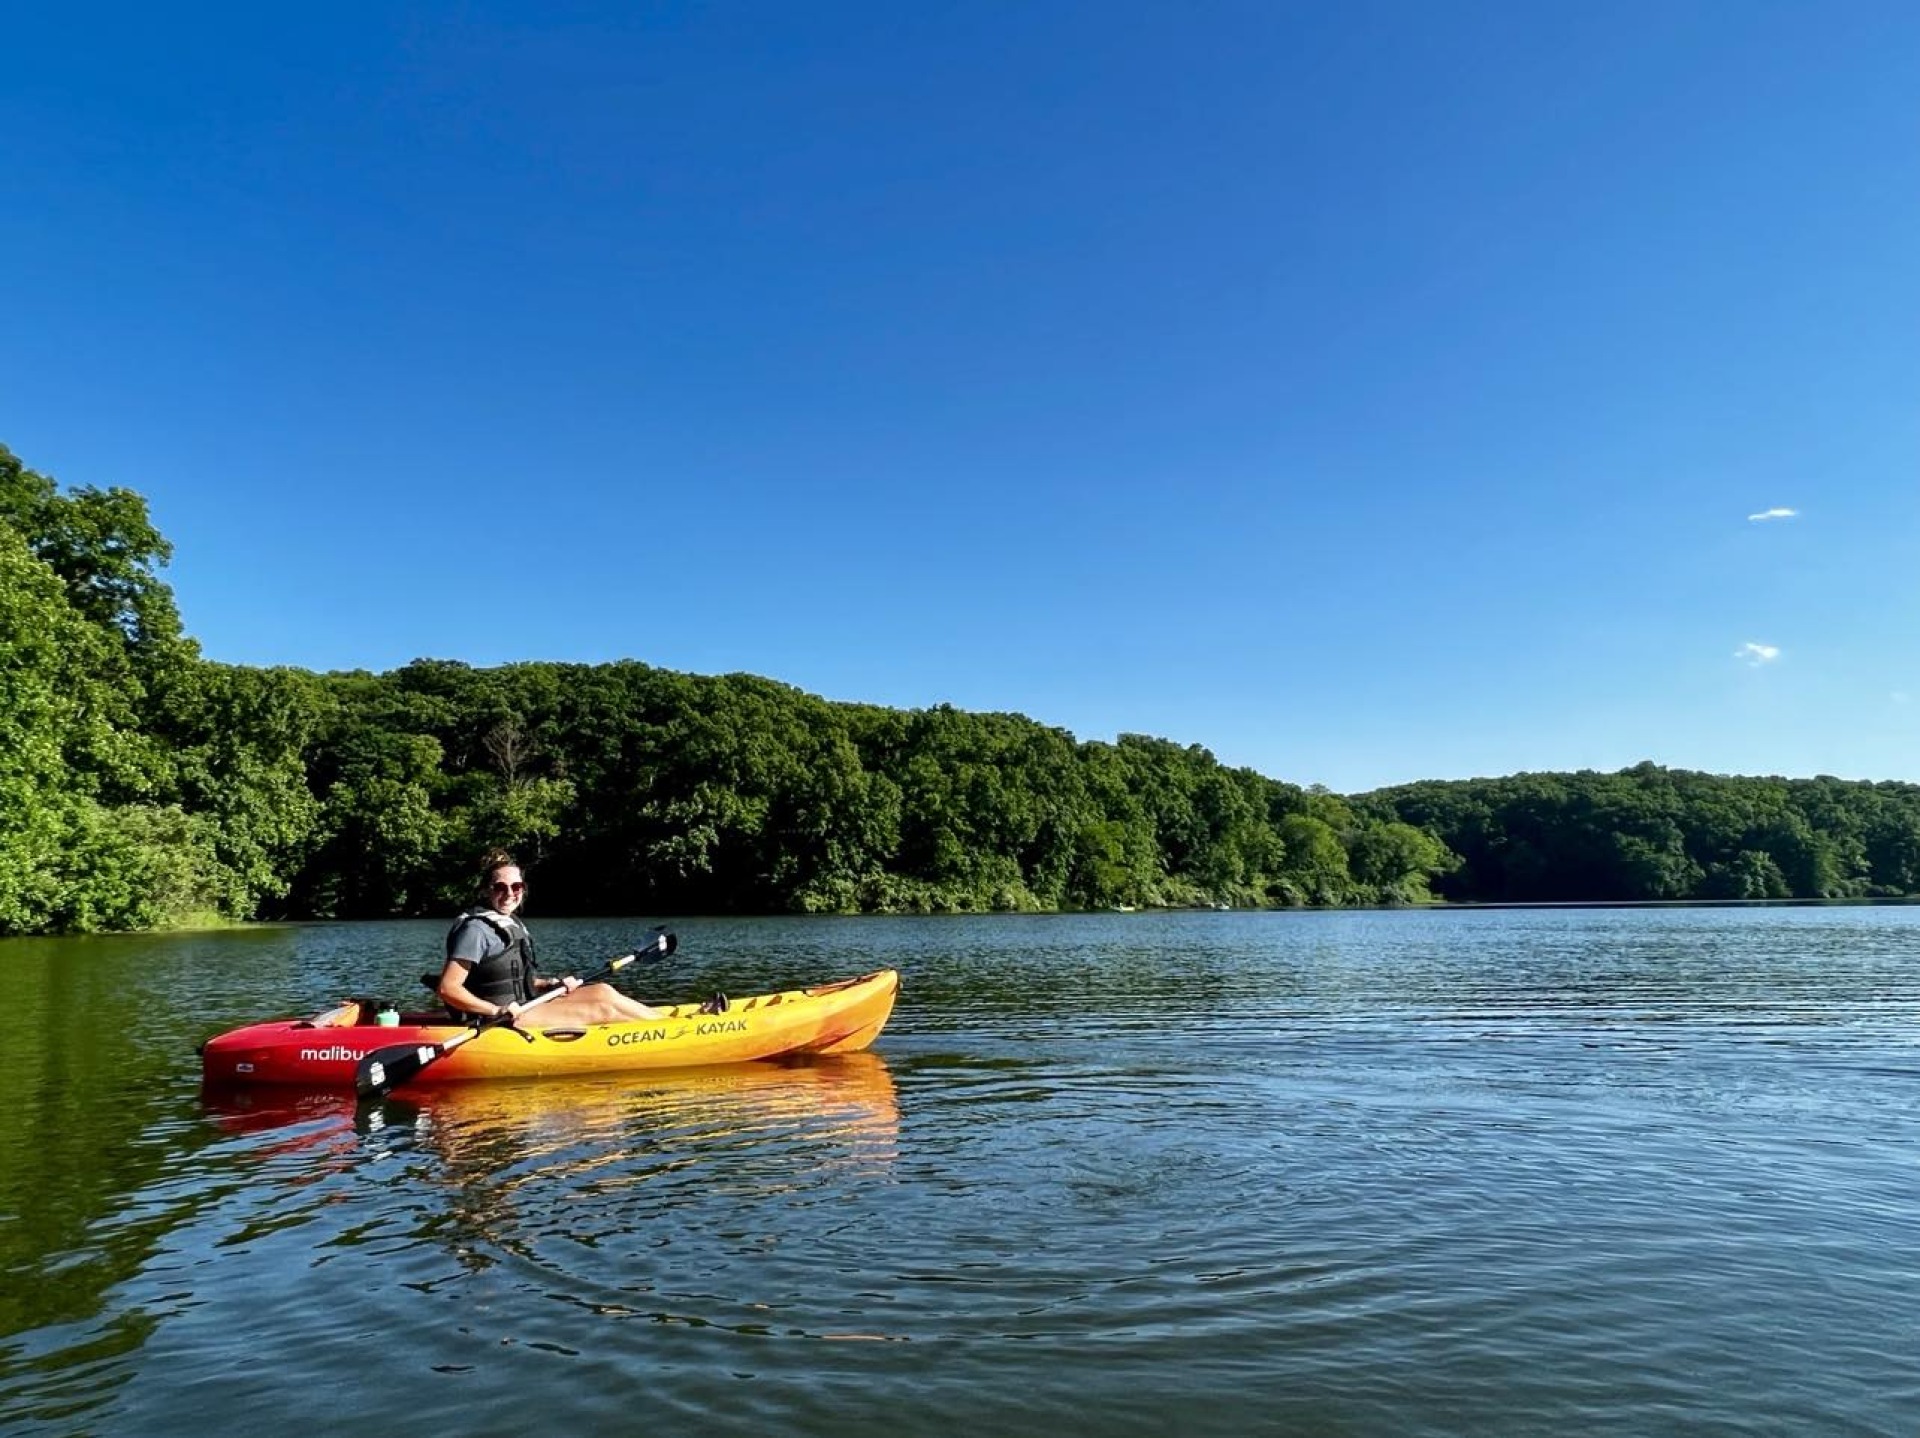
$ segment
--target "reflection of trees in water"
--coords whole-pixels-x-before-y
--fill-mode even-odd
[[[169,1309],[116,1308],[120,1292],[226,1196],[221,1157],[208,1152],[220,1135],[206,1124],[192,1097],[193,1044],[204,1032],[197,1018],[179,1011],[181,994],[205,997],[204,973],[237,959],[264,969],[286,961],[292,946],[282,935],[250,933],[8,941],[7,957],[11,1011],[7,1094],[0,1113],[0,1415],[63,1425],[62,1431],[82,1431],[81,1415],[98,1410],[136,1372],[143,1350]]]
[[[0,1326],[0,1336],[95,1320],[113,1288],[138,1272],[173,1228],[195,1216],[200,1202],[194,1190],[168,1184],[204,1142],[177,1080],[191,1054],[167,1027],[167,984],[182,981],[182,954],[198,954],[208,945],[159,945],[143,939],[9,940],[6,957],[10,1006],[6,1101],[0,1104]],[[98,1330],[99,1355],[131,1351],[144,1339],[143,1325],[117,1320]]]

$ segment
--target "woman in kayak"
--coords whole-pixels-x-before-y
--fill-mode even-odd
[[[446,962],[438,983],[438,995],[454,1012],[486,1018],[507,1014],[513,1023],[521,1005],[536,995],[560,987],[567,993],[541,1003],[535,1014],[540,1027],[562,1027],[660,1018],[662,1012],[631,998],[607,983],[584,984],[577,976],[547,977],[538,973],[531,936],[516,914],[525,899],[526,887],[522,870],[509,853],[494,849],[482,861],[479,900],[456,920],[448,934]]]

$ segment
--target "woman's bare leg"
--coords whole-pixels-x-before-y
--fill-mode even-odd
[[[569,994],[545,1001],[526,1015],[525,1024],[533,1028],[555,1027],[649,1020],[661,1017],[662,1011],[635,1000],[607,983],[586,984]]]

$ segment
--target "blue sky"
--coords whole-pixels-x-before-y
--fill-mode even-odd
[[[0,441],[62,483],[135,487],[177,549],[168,577],[209,658],[381,671],[413,659],[639,661],[694,673],[756,672],[838,700],[1019,712],[1092,739],[1139,731],[1206,746],[1226,762],[1348,793],[1406,780],[1655,762],[1725,772],[1920,779],[1920,7],[1902,3],[957,4],[133,6],[78,3],[8,17],[0,108]]]

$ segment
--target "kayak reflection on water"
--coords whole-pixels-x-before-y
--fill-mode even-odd
[[[329,1130],[344,1128],[363,1134],[399,1127],[465,1138],[492,1125],[583,1143],[602,1133],[622,1134],[638,1124],[655,1140],[678,1131],[725,1137],[773,1122],[792,1122],[821,1136],[894,1139],[899,1121],[894,1081],[883,1057],[870,1051],[840,1055],[563,1079],[504,1081],[422,1087],[378,1103],[360,1104],[351,1092],[278,1086],[208,1086],[202,1093],[203,1110],[226,1132],[241,1135],[317,1123]]]

